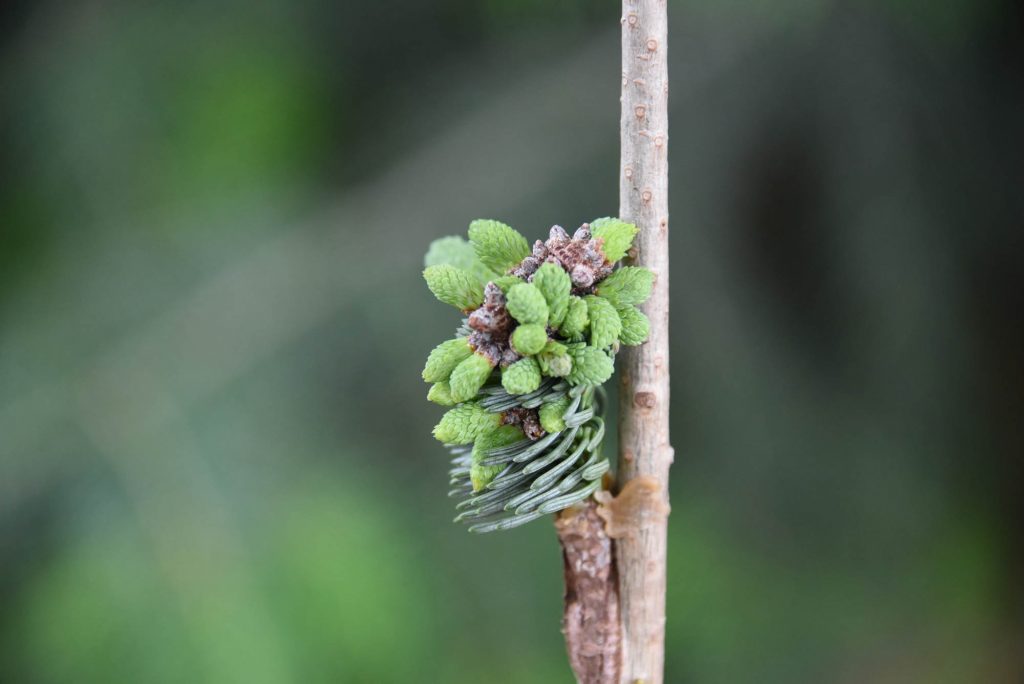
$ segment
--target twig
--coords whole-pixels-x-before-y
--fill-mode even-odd
[[[615,549],[620,583],[623,654],[622,682],[658,684],[663,680],[668,494],[668,471],[674,455],[669,442],[669,405],[668,135],[667,15],[666,0],[623,0],[622,41],[620,216],[641,228],[635,242],[635,263],[651,269],[656,276],[653,294],[643,308],[650,320],[650,337],[645,345],[625,350],[621,367],[619,488]]]

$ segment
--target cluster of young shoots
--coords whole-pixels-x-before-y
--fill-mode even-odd
[[[431,385],[427,399],[451,408],[433,431],[437,439],[450,446],[473,445],[471,481],[473,493],[485,489],[503,467],[483,465],[488,453],[524,440],[537,440],[566,429],[565,418],[573,396],[589,400],[593,393],[582,390],[601,386],[614,372],[613,358],[621,345],[639,345],[647,339],[650,323],[637,306],[649,297],[654,275],[645,268],[628,266],[615,269],[615,265],[627,254],[637,230],[634,225],[614,218],[602,218],[580,227],[572,236],[558,226],[552,227],[547,241],[536,241],[532,248],[522,234],[495,220],[476,220],[469,225],[468,242],[460,237],[444,237],[432,243],[425,259],[424,280],[437,299],[458,309],[466,317],[454,338],[438,345],[428,356],[422,378]],[[515,401],[536,395],[541,403]]]

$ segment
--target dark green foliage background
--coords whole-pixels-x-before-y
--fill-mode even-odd
[[[0,13],[0,682],[568,682],[559,629],[561,558],[549,524],[479,538],[450,523],[445,452],[429,435],[442,410],[427,403],[419,372],[427,352],[454,329],[457,315],[433,299],[420,279],[422,253],[436,235],[460,233],[475,216],[500,217],[531,237],[617,211],[619,4],[530,0],[327,2],[17,2]],[[1020,682],[1022,667],[1020,402],[1024,363],[1021,317],[1021,16],[1011,2],[673,1],[672,8],[673,472],[667,680],[671,682]]]

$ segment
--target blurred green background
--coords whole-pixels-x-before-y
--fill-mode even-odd
[[[420,282],[421,254],[435,236],[462,233],[473,217],[502,218],[532,238],[617,211],[619,3],[539,0],[194,1],[12,0],[0,17],[0,682],[570,682],[560,634],[561,558],[550,524],[539,522],[509,533],[474,538],[450,522],[446,455],[429,433],[441,410],[427,403],[419,372],[426,354],[457,322]],[[1024,682],[1024,552],[1022,256],[1024,117],[1022,14],[1016,3],[987,0],[675,0],[671,3],[673,470],[667,682]]]

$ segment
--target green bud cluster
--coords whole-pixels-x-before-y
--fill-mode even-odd
[[[431,352],[423,372],[424,381],[434,383],[427,398],[444,406],[472,400],[500,363],[501,385],[511,394],[526,394],[537,389],[544,377],[565,378],[572,384],[601,384],[610,376],[613,357],[620,345],[641,345],[649,333],[649,321],[636,306],[646,300],[653,286],[653,272],[631,265],[610,272],[610,266],[627,254],[638,229],[634,225],[615,218],[601,218],[590,223],[585,237],[598,246],[606,261],[600,280],[582,291],[574,291],[569,267],[554,246],[539,267],[525,238],[506,224],[493,220],[475,220],[469,227],[469,241],[453,236],[433,241],[427,254],[424,276],[430,289],[438,299],[468,313],[484,303],[483,284],[492,283],[504,294],[504,306],[514,325],[506,331],[506,349],[475,347],[473,334],[444,343]],[[524,268],[530,257],[534,259],[533,269]]]
[[[581,227],[571,238],[560,228],[552,228],[550,240],[531,247],[525,238],[506,224],[492,220],[472,221],[467,240],[453,235],[433,241],[425,258],[424,277],[433,296],[467,314],[456,338],[443,342],[430,352],[421,376],[431,385],[426,398],[449,409],[433,431],[436,438],[447,445],[463,448],[458,475],[474,493],[484,491],[496,477],[508,478],[506,464],[487,455],[508,446],[520,450],[544,433],[576,435],[584,409],[594,401],[594,392],[614,374],[614,357],[621,345],[640,345],[649,337],[649,320],[638,307],[650,296],[655,274],[636,266],[614,267],[629,251],[638,228],[616,218],[601,218]],[[601,419],[588,409],[593,421],[577,439],[603,431]],[[599,469],[589,468],[587,477],[598,478]]]

